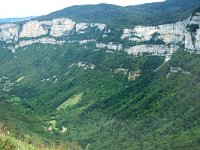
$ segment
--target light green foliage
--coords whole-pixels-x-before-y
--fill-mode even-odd
[[[71,106],[76,105],[81,99],[83,94],[81,93],[82,94],[75,95],[70,98],[60,105],[57,109],[58,110],[64,109]]]

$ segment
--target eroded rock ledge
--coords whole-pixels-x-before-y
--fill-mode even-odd
[[[120,38],[121,38],[121,42],[119,40],[117,43],[113,42],[107,41],[107,43],[100,41],[94,38],[89,39],[83,38],[71,41],[67,38],[62,38],[66,36],[71,36],[75,34],[79,36],[86,37],[84,34],[94,33],[98,31],[98,34],[104,38],[108,38],[111,33],[111,29],[107,28],[105,24],[95,23],[77,23],[67,18],[58,18],[56,19],[43,21],[31,20],[28,21],[23,24],[12,23],[4,24],[0,25],[0,41],[5,43],[4,47],[9,48],[14,54],[16,49],[36,43],[49,44],[60,44],[76,42],[79,44],[87,44],[88,42],[92,42],[96,43],[96,48],[101,49],[106,49],[116,51],[122,50],[132,55],[141,55],[146,54],[160,56],[166,56],[166,61],[168,61],[173,53],[178,47],[181,44],[185,45],[185,49],[200,54],[200,13],[197,12],[189,17],[188,19],[180,22],[175,23],[156,26],[137,26],[131,29],[123,29],[123,33]],[[124,43],[123,41],[127,41],[137,43],[136,45],[128,47],[120,43]],[[155,43],[147,43],[152,40]]]

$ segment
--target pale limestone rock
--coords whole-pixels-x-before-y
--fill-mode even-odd
[[[20,37],[38,37],[46,35],[50,32],[50,35],[57,37],[65,35],[74,28],[75,24],[73,21],[67,18],[57,18],[59,19],[54,19],[51,21],[29,21],[23,25],[22,32],[21,30]]]
[[[190,17],[193,19],[190,20],[190,24],[199,24],[200,22],[200,13],[197,13],[193,16]]]
[[[18,39],[19,26],[16,24],[2,24],[4,25],[0,25],[0,41],[4,41],[8,43],[16,42]]]
[[[56,19],[53,19],[52,21],[52,25],[50,35],[55,36],[53,37],[58,37],[66,35],[75,27],[75,22],[74,22],[71,20],[67,18],[60,18]]]
[[[88,29],[89,25],[88,23],[77,23],[76,26],[76,31],[78,34],[82,34],[85,33],[85,30]]]
[[[198,29],[196,33],[194,45],[195,45],[195,49],[199,51],[200,51],[200,29]]]
[[[118,68],[113,71],[116,73],[123,73],[125,76],[128,72],[128,69],[124,68]]]
[[[106,25],[105,24],[97,23],[92,23],[91,22],[90,27],[94,28],[92,27],[97,27],[97,29],[100,29],[98,30],[103,31],[106,27]]]
[[[192,34],[190,32],[186,32],[185,37],[185,48],[188,49],[194,50],[195,49],[192,39]]]
[[[196,32],[191,33],[187,31],[185,37],[185,48],[190,50],[197,51],[197,53],[200,53],[200,30],[199,28],[198,30],[197,28]],[[200,13],[196,13],[195,15],[190,17],[188,20],[190,20],[188,24],[189,25],[198,25],[200,29],[200,14]]]
[[[83,40],[79,41],[79,43],[80,45],[85,44],[87,44],[89,42],[95,42],[97,40],[93,39],[89,39],[91,40]]]
[[[161,35],[159,36],[158,37],[158,38],[163,40],[166,44],[176,44],[181,41],[183,40],[185,33],[186,30],[185,29],[187,22],[188,21],[182,21],[184,22],[179,22],[172,24],[162,25],[158,26],[159,28],[159,30],[157,32]]]
[[[123,50],[123,45],[121,44],[115,44],[111,42],[107,43],[109,44],[100,43],[96,43],[96,47],[98,48],[102,48],[100,49],[106,48],[112,50]]]
[[[43,25],[44,25],[46,24],[42,24],[45,22],[33,21],[29,21],[23,25],[22,30],[20,34],[20,38],[23,37],[36,37],[43,36],[47,34],[48,34],[48,29],[43,27]]]
[[[10,50],[11,50],[12,53],[15,53],[16,51],[16,49],[12,46],[10,46],[6,47]]]
[[[90,69],[94,70],[92,69],[95,69],[96,66],[93,64],[85,62],[79,61],[81,62],[71,64],[68,68],[75,67],[73,66],[80,68],[84,69],[85,70]]]
[[[170,48],[166,45],[138,45],[131,47],[124,50],[129,54],[136,55],[143,55],[145,53],[149,55],[164,56],[168,55],[166,54],[170,52]]]
[[[95,23],[90,23],[92,24],[86,23],[77,23],[76,26],[76,31],[78,34],[82,34],[86,33],[86,30],[90,28],[88,27],[92,28],[96,28],[96,30],[98,30],[103,31],[106,27],[106,25],[105,24]]]
[[[166,62],[170,60],[172,55],[173,55],[174,51],[175,53],[178,48],[178,46],[172,46],[171,44],[170,51],[166,54],[165,61]]]
[[[199,51],[200,51],[200,29],[198,29],[195,36],[195,42],[194,40],[195,49]]]
[[[136,26],[135,28],[131,29],[124,29],[122,34],[121,39],[127,39],[131,41],[141,42],[145,41],[149,41],[150,39],[154,38],[162,40],[167,44],[175,45],[181,42],[185,44],[185,48],[190,50],[192,51],[196,51],[200,54],[200,29],[199,29],[194,33],[190,33],[187,29],[187,25],[199,25],[200,28],[200,13],[196,13],[194,16],[190,16],[187,20],[171,24],[168,24],[156,26]],[[138,54],[137,53],[137,47],[135,47],[126,51],[134,53]],[[146,52],[148,51],[146,50],[142,50]],[[168,58],[165,59],[168,60]],[[155,36],[157,37],[152,37]],[[185,39],[184,41],[182,40]],[[151,49],[150,52],[152,51]]]
[[[64,44],[65,41],[57,41],[53,38],[50,38],[44,37],[40,39],[28,40],[24,40],[20,41],[18,45],[17,44],[15,48],[17,48],[15,49],[22,47],[37,43],[46,44],[56,44],[60,45]]]
[[[181,41],[184,37],[185,28],[186,26],[186,22],[178,22],[174,24],[170,24],[155,26],[136,26],[135,28],[131,29],[124,29],[121,38],[122,39],[128,38],[129,40],[134,41],[140,42],[144,41],[148,41],[153,38],[153,35],[157,34],[157,38],[162,40],[167,44],[173,43],[177,43]]]
[[[129,72],[128,79],[129,81],[134,80],[141,75],[141,70],[135,70],[137,71],[133,71]]]

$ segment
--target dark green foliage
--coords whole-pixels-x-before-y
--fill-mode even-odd
[[[199,29],[199,25],[197,24],[190,24],[192,25],[187,25],[187,30],[188,28],[189,32],[196,32],[197,29]]]
[[[40,116],[40,117],[35,114],[27,109],[22,108],[20,105],[13,105],[13,103],[8,99],[2,98],[1,96],[0,101],[0,122],[4,124],[5,124],[6,127],[16,133],[17,138],[25,138],[21,136],[27,135],[32,136],[32,137],[37,136],[41,138],[41,139],[45,139],[49,137],[50,135],[44,130],[45,124],[43,124],[43,122],[45,119],[45,118]]]
[[[200,113],[199,108],[199,92],[200,88],[199,85],[198,74],[193,70],[199,70],[198,64],[200,61],[200,57],[194,54],[192,55],[186,52],[179,50],[174,56],[171,61],[161,68],[158,72],[154,73],[147,72],[127,88],[123,89],[121,91],[104,98],[90,106],[81,113],[78,118],[73,116],[80,111],[80,105],[71,109],[76,110],[72,114],[70,107],[67,114],[64,113],[57,119],[61,121],[60,125],[64,124],[69,127],[70,132],[67,137],[78,140],[85,147],[89,142],[92,149],[198,149],[199,145],[199,125],[198,125]],[[169,66],[177,67],[178,66],[186,71],[191,72],[191,74],[177,73],[172,73],[168,79],[165,75],[169,73]],[[69,121],[65,121],[64,116],[69,119]]]
[[[131,6],[123,7],[112,5],[105,4],[93,5],[78,6],[74,6],[58,11],[52,13],[46,16],[40,17],[38,18],[41,19],[50,19],[60,17],[67,17],[72,19],[76,21],[77,22],[96,22],[105,23],[112,27],[132,27],[136,25],[157,25],[161,24],[170,23],[186,19],[190,14],[192,10],[200,5],[200,1],[198,0],[166,0],[166,1],[158,3],[153,3],[135,6]]]
[[[198,7],[198,8],[192,11],[192,16],[196,15],[195,14],[200,12],[200,7]]]
[[[13,85],[8,92],[1,90],[2,96],[10,102],[1,101],[1,121],[13,125],[22,132],[30,134],[36,133],[45,138],[50,138],[54,137],[57,140],[77,141],[82,147],[92,149],[194,149],[198,149],[199,145],[199,105],[198,98],[199,100],[200,55],[192,54],[182,50],[178,50],[173,56],[171,61],[167,63],[155,73],[154,70],[164,62],[163,58],[154,56],[144,56],[136,57],[130,56],[122,51],[107,54],[106,50],[96,50],[93,44],[80,45],[74,44],[69,44],[61,46],[34,44],[27,49],[23,48],[17,51],[16,57],[9,57],[14,55],[7,51],[4,55],[9,59],[0,66],[0,77],[7,75],[10,82],[15,82],[20,76],[25,76],[25,79],[20,82]],[[116,68],[125,68],[129,71],[142,70],[142,75],[134,81],[128,81],[128,75],[123,73],[115,73]],[[75,95],[81,93],[83,94],[80,102],[65,109],[57,111],[57,108],[64,102]],[[95,69],[85,69],[70,65],[79,62],[85,62],[96,65]],[[47,133],[43,128],[49,126],[48,122],[52,120],[56,120],[56,127],[52,132]],[[186,72],[170,73],[170,67],[180,67]],[[68,128],[65,134],[59,133],[63,126]],[[16,97],[20,98],[20,101],[15,101]],[[57,80],[55,83],[55,74]],[[1,81],[2,84],[7,81]],[[31,128],[34,123],[34,129]],[[14,104],[13,107],[10,103]]]

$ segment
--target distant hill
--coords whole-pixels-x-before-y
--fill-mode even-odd
[[[20,17],[22,18],[16,17],[18,18],[0,18],[0,23],[14,22],[19,21],[29,20],[30,18],[34,18],[32,17]]]
[[[66,8],[62,10],[57,11],[45,16],[39,17],[41,19],[50,19],[60,17],[67,17],[78,22],[97,22],[104,23],[108,24],[112,26],[119,26],[124,27],[136,25],[154,25],[161,24],[170,23],[186,19],[194,8],[200,6],[200,1],[198,0],[166,0],[168,1],[157,3],[151,3],[140,5],[123,7],[109,4],[90,5],[74,6]]]

